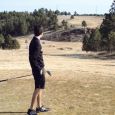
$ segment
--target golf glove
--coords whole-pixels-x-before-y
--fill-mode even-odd
[[[46,73],[45,68],[42,68],[40,71],[41,76],[42,75],[45,75],[45,71]]]

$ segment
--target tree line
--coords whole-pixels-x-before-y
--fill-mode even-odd
[[[17,40],[13,40],[12,35],[13,37],[18,36],[20,36],[30,34],[32,33],[35,25],[42,25],[45,30],[54,29],[56,30],[58,27],[58,23],[57,25],[58,20],[57,17],[56,12],[42,8],[37,10],[36,9],[32,12],[31,13],[27,12],[18,12],[14,11],[10,12],[3,11],[5,12],[0,12],[0,48],[6,49],[10,49],[19,48],[20,46]]]
[[[45,29],[48,28],[48,29],[52,27],[52,28],[56,28],[54,27],[56,26],[58,21],[57,16],[52,10],[49,10],[42,8],[41,9],[35,10],[32,12],[31,13],[27,12],[14,12],[16,11],[10,12],[5,12],[5,11],[0,13],[0,33],[6,35],[4,34],[9,34],[13,36],[25,35],[31,33],[33,30],[34,25],[39,24],[37,25],[41,24]]]
[[[58,21],[57,16],[60,15],[65,15],[78,16],[79,14],[75,11],[73,15],[69,12],[64,11],[62,12],[58,10],[54,11],[43,8],[37,10],[36,9],[32,12],[18,12],[14,11],[10,12],[3,11],[5,12],[0,12],[0,34],[7,35],[5,34],[10,34],[12,36],[17,36],[24,35],[32,33],[34,25],[39,24],[41,24],[45,29],[50,30],[48,29],[52,29],[56,30],[58,27]]]
[[[110,11],[110,13],[109,14],[105,14],[105,17],[100,27],[101,28],[91,29],[87,30],[87,32],[84,37],[83,42],[83,47],[82,49],[86,51],[106,51],[110,52],[115,51],[115,0],[112,4]]]

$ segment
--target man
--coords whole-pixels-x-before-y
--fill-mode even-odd
[[[40,43],[40,40],[43,36],[43,30],[41,26],[35,26],[34,29],[34,36],[29,46],[29,59],[32,70],[33,76],[34,76],[35,86],[35,90],[34,90],[31,102],[30,110],[29,108],[27,114],[30,115],[37,115],[38,112],[44,112],[48,111],[48,109],[42,106],[41,99],[42,95],[42,91],[45,87],[45,76],[44,63],[42,51],[42,47]],[[37,107],[36,105],[37,102]]]

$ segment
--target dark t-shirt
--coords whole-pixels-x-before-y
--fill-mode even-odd
[[[33,38],[30,43],[29,48],[29,58],[30,64],[33,70],[41,70],[44,66],[43,53],[41,49],[42,49],[42,47],[40,43],[40,40],[38,38],[34,37]]]

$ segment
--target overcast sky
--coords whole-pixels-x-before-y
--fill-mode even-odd
[[[42,8],[46,8],[54,10],[58,9],[59,10],[64,11],[68,11],[72,12],[76,11],[80,14],[89,13],[96,13],[101,14],[108,13],[108,12],[113,1],[114,0],[1,0],[0,3],[0,11],[14,11],[12,10],[19,11],[28,11],[30,12],[34,10],[34,9],[38,9],[44,7]]]

